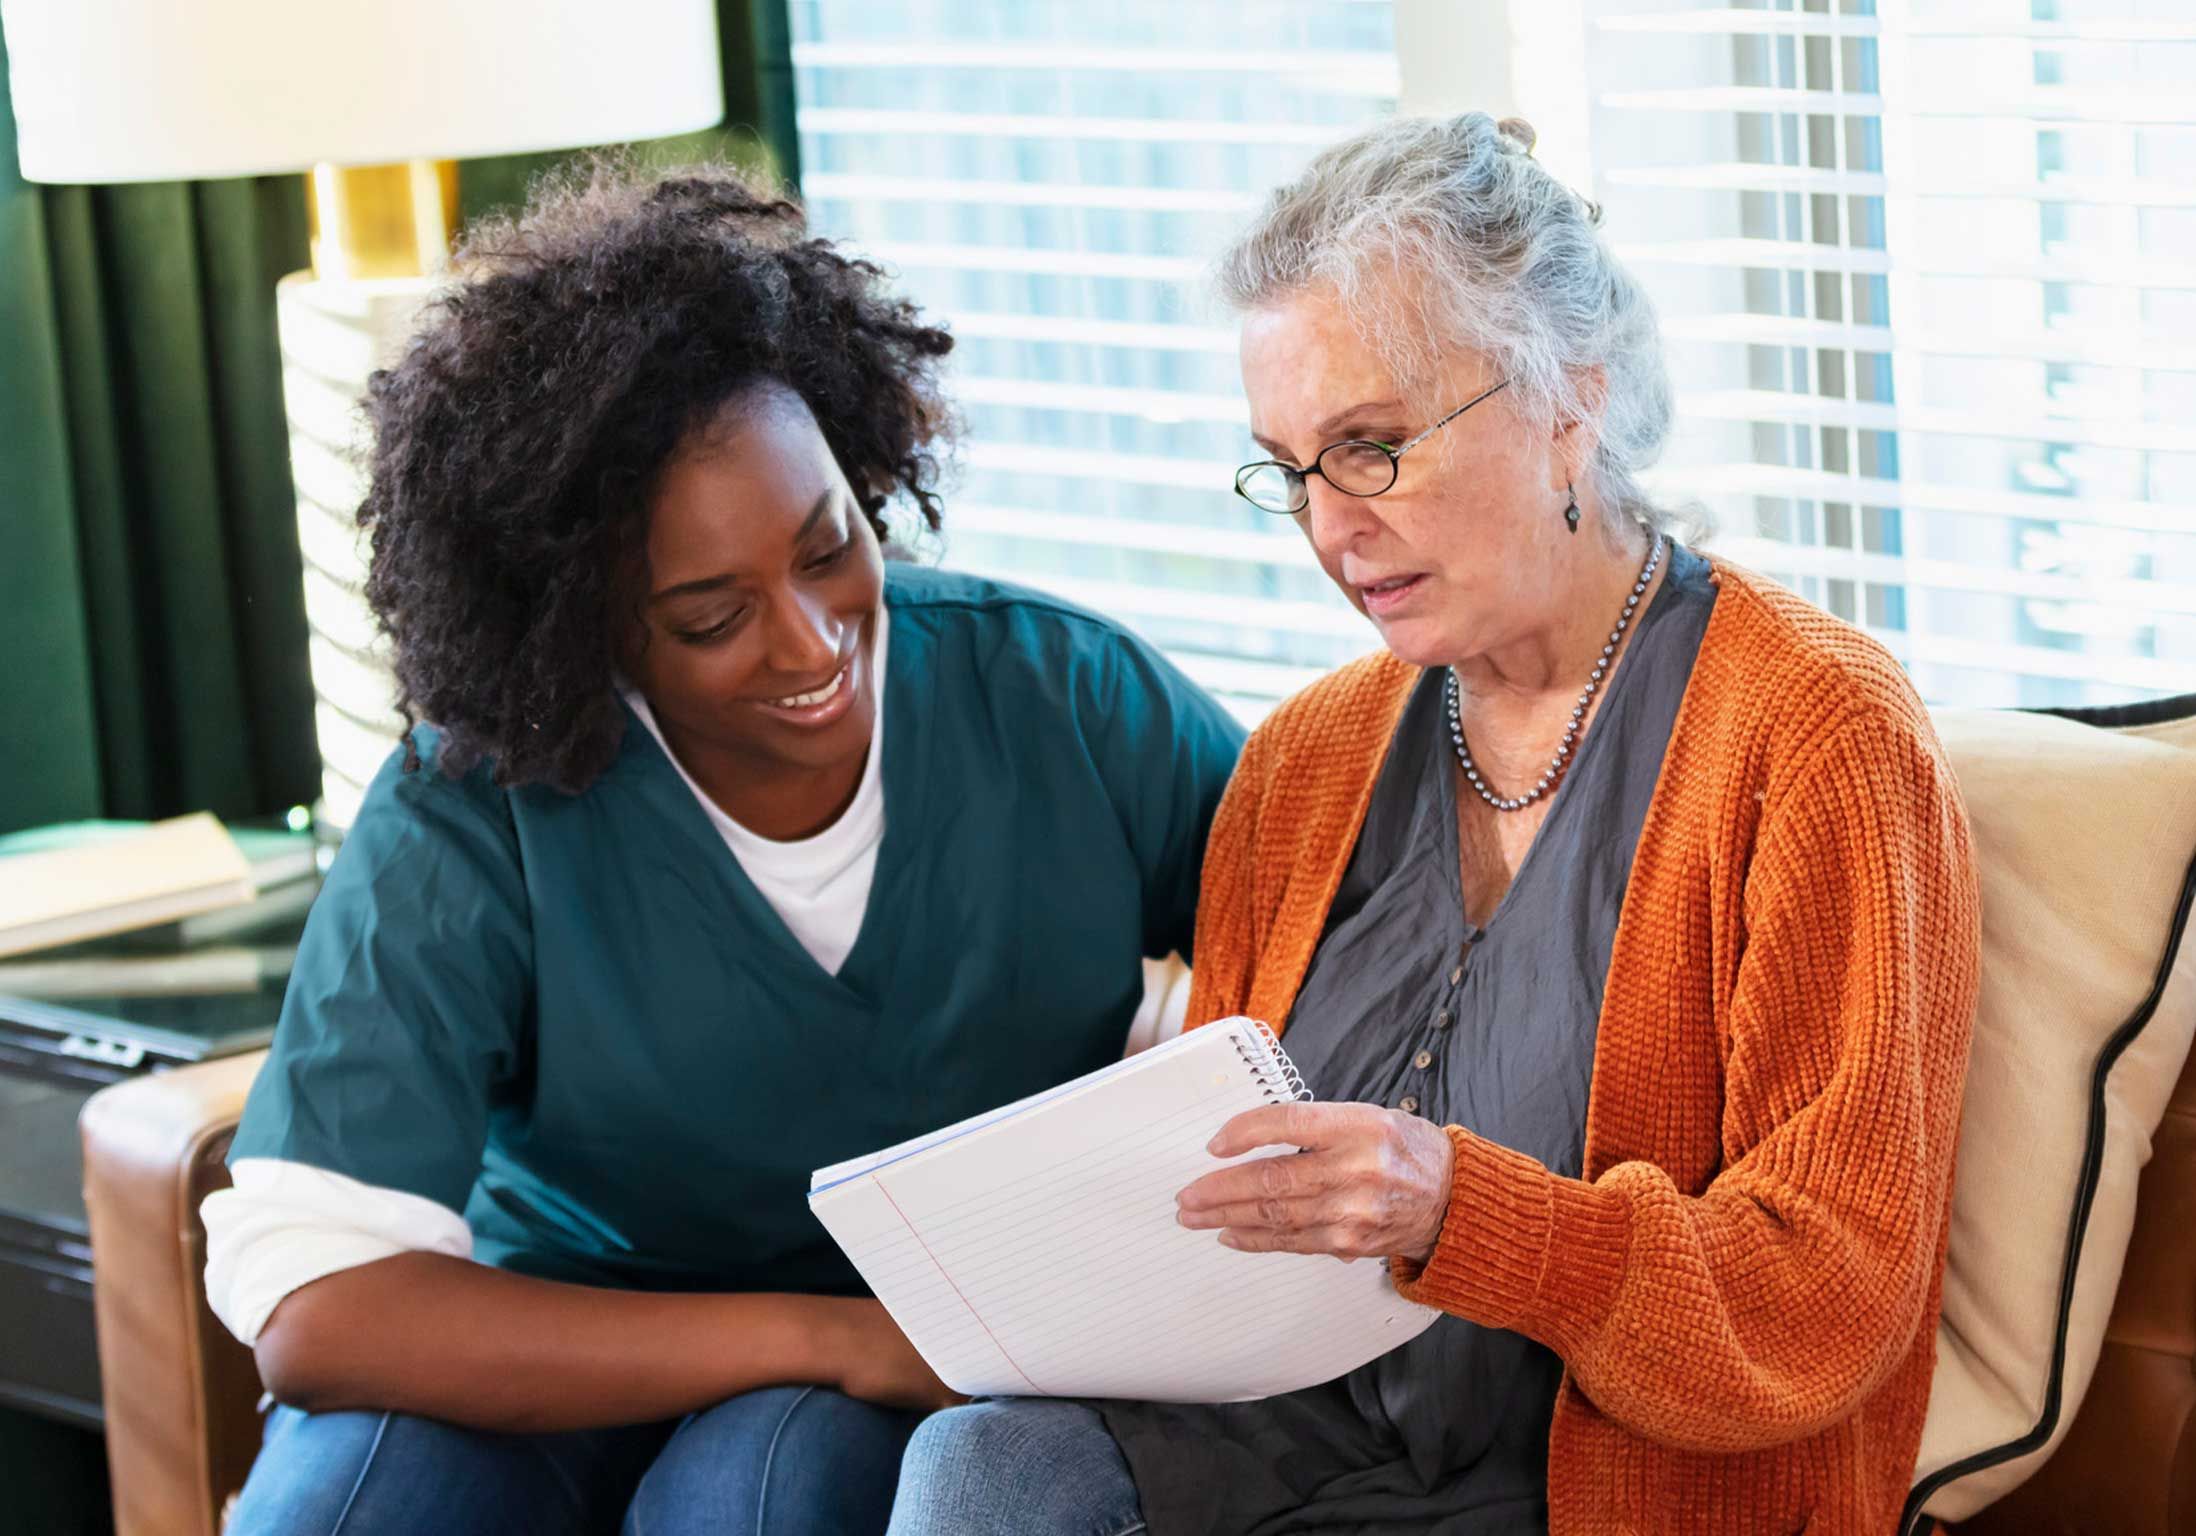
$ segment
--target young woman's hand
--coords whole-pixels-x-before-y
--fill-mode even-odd
[[[1255,1109],[1232,1118],[1209,1143],[1215,1157],[1233,1157],[1270,1144],[1302,1148],[1298,1155],[1261,1158],[1207,1174],[1178,1195],[1178,1219],[1184,1227],[1221,1230],[1220,1242],[1240,1250],[1321,1253],[1345,1259],[1399,1255],[1422,1263],[1430,1257],[1448,1211],[1455,1148],[1442,1128],[1415,1116],[1367,1104],[1292,1103]]]
[[[849,1396],[888,1406],[929,1411],[951,1406],[967,1400],[949,1389],[932,1371],[879,1302],[866,1298],[830,1299],[832,1318],[831,1347],[838,1388]]]

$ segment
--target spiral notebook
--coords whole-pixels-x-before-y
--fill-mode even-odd
[[[1177,1192],[1224,1163],[1206,1151],[1207,1140],[1233,1115],[1261,1105],[1310,1095],[1266,1026],[1240,1018],[1217,1022],[1060,1087],[892,1148],[814,1173],[810,1206],[927,1362],[950,1387],[969,1395],[1098,1397],[1187,1402],[1243,1401],[1330,1381],[1417,1336],[1439,1315],[1401,1298],[1381,1263],[1309,1255],[1240,1253],[1175,1221]]]

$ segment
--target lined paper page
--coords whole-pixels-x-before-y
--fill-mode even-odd
[[[1208,1403],[1264,1397],[1329,1380],[1411,1339],[1439,1315],[1400,1298],[1379,1263],[1300,1255],[1249,1255],[1219,1246],[1216,1232],[1184,1230],[1175,1221],[1175,1194],[1221,1164],[1204,1147],[1229,1117],[1268,1102],[1271,1090],[1242,1058],[1254,1025],[1233,1021],[1197,1030],[1179,1041],[994,1116],[841,1168],[866,1167],[834,1184],[820,1178],[811,1206],[906,1333],[948,1386],[972,1395],[1091,1396]]]

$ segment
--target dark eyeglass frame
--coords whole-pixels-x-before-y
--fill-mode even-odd
[[[1507,386],[1509,379],[1504,379],[1444,416],[1399,447],[1368,439],[1349,439],[1330,444],[1320,450],[1311,465],[1302,468],[1271,459],[1245,464],[1238,469],[1234,482],[1236,493],[1259,510],[1278,516],[1295,516],[1309,507],[1308,476],[1317,474],[1344,494],[1368,500],[1391,489],[1399,477],[1401,457],[1466,412]],[[1390,469],[1386,483],[1373,490],[1351,490],[1336,483],[1321,467],[1327,456],[1341,449],[1372,448],[1386,457]],[[1245,481],[1254,473],[1271,468],[1281,470],[1291,491],[1291,505],[1283,508],[1270,507],[1254,498],[1245,488]]]

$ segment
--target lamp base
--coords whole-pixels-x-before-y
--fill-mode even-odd
[[[355,516],[366,489],[364,428],[358,406],[369,374],[399,356],[435,283],[421,276],[335,282],[296,272],[277,285],[277,315],[303,571],[310,668],[316,699],[315,721],[324,774],[316,818],[340,831],[351,826],[366,788],[402,733],[391,654],[363,596],[368,552]]]

